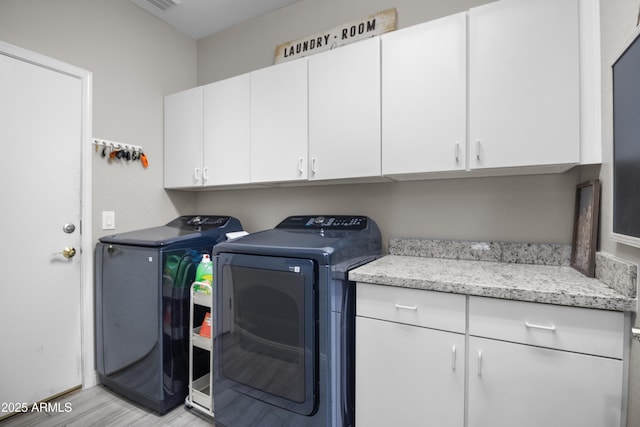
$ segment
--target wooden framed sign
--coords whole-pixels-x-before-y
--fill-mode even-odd
[[[352,21],[326,31],[310,35],[302,38],[278,45],[275,52],[275,63],[281,63],[338,47],[350,43],[385,33],[396,29],[397,23],[397,13],[395,8],[382,11],[362,19]]]
[[[594,277],[595,269],[595,256],[598,232],[599,203],[600,197],[600,183],[598,179],[583,183],[577,186],[576,193],[574,226],[571,259],[571,265],[577,270],[589,277]]]

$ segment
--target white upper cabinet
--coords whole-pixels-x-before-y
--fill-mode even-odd
[[[198,87],[167,96],[164,100],[164,188],[185,188],[202,186],[203,180],[202,154],[203,122],[203,87]]]
[[[471,9],[469,15],[469,164],[471,169],[573,164],[580,162],[580,110],[579,27],[578,0],[503,0]]]
[[[382,40],[382,174],[387,175],[415,174],[466,169],[466,143],[466,13],[461,13],[383,35]]]
[[[204,147],[203,178],[205,186],[241,184],[249,183],[250,179],[250,74],[245,74],[204,86]]]
[[[265,68],[251,73],[251,183],[295,181],[307,179],[308,128],[307,85],[307,60],[305,58]]]
[[[499,0],[452,15],[317,54],[257,70],[244,75],[165,97],[165,188],[189,188],[331,180],[426,179],[436,177],[462,177],[563,172],[577,164],[601,163],[598,13],[597,0]]]
[[[376,37],[371,39],[345,46],[309,57],[309,180],[317,180],[381,176],[380,109],[380,38]]]

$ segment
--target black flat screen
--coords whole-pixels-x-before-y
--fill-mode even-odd
[[[613,214],[613,229],[614,233],[640,238],[640,43],[637,37],[613,65],[613,116],[614,138]]]

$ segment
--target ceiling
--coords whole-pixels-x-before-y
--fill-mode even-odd
[[[199,39],[232,26],[300,1],[301,0],[130,0],[131,2],[147,11],[175,28],[181,32],[195,39]]]

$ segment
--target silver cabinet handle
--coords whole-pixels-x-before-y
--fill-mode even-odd
[[[299,157],[298,170],[299,174],[302,174],[304,172],[303,167],[304,158],[303,157]]]
[[[200,168],[195,168],[194,171],[194,178],[196,182],[199,182],[201,179],[200,172]]]
[[[456,354],[456,347],[454,344],[452,347],[452,370],[455,371],[456,369],[456,359],[457,361]]]
[[[398,304],[395,304],[395,307],[398,309],[403,309],[416,311],[418,307],[416,306],[410,306]]]
[[[555,332],[556,330],[556,326],[552,324],[550,325],[543,325],[531,323],[527,321],[525,321],[525,326],[530,329],[537,329]]]
[[[477,374],[478,376],[482,376],[482,350],[479,350],[478,353],[478,363]]]
[[[480,139],[477,139],[476,142],[476,157],[479,162],[481,157],[480,153],[481,147],[481,143]]]
[[[316,158],[312,158],[311,169],[312,174],[316,174],[317,171],[316,166]]]
[[[207,174],[208,172],[208,167],[204,167],[203,170],[203,175],[202,173],[203,181],[207,181],[209,179]]]
[[[455,145],[455,159],[456,163],[459,163],[459,156],[460,146],[459,142],[456,142]]]

